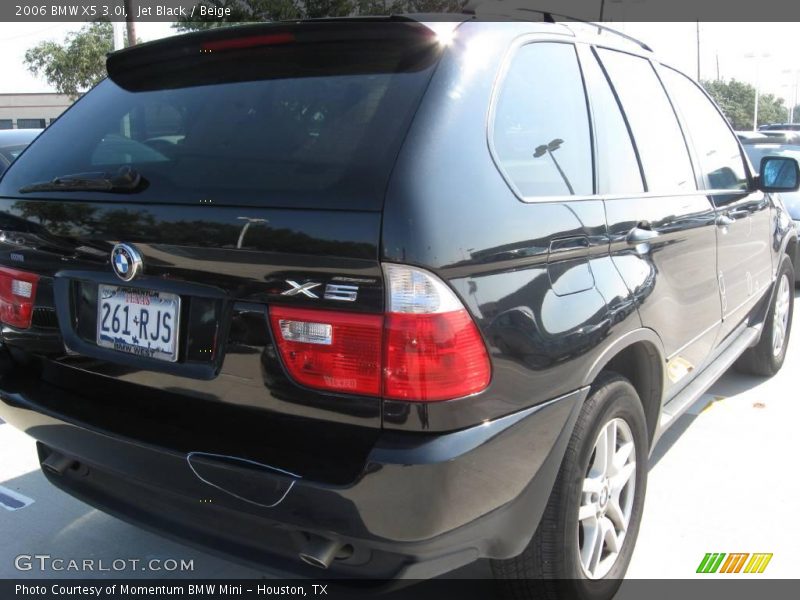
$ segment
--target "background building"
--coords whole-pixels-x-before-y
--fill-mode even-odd
[[[1,93],[0,98],[0,129],[44,128],[57,118],[62,112],[72,104],[70,97],[65,95],[54,93]]]

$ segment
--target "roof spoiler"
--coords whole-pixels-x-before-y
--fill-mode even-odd
[[[419,21],[400,17],[379,18],[337,19],[275,22],[216,28],[162,39],[128,48],[109,54],[105,62],[109,78],[122,87],[134,91],[172,87],[169,74],[180,75],[185,82],[187,74],[195,73],[197,81],[189,85],[201,85],[215,82],[214,76],[226,77],[226,71],[230,71],[230,76],[242,81],[266,76],[264,70],[256,74],[257,65],[249,64],[253,76],[248,75],[244,62],[257,54],[268,62],[273,62],[277,70],[280,53],[309,50],[310,45],[329,44],[333,53],[346,42],[365,43],[364,55],[381,57],[381,51],[407,54],[415,61],[415,51],[436,47],[436,32]],[[235,69],[229,66],[240,59],[244,63]],[[330,62],[328,58],[319,62],[321,67]],[[284,60],[284,73],[288,62]]]

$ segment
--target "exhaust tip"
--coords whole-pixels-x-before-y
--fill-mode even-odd
[[[312,566],[323,569],[327,569],[331,563],[326,562],[319,558],[305,553],[300,553],[299,558],[304,562]]]
[[[77,461],[54,451],[40,464],[42,468],[53,474],[61,476],[70,468],[76,468],[78,465]]]
[[[348,544],[343,544],[339,542],[318,536],[310,535],[304,547],[297,556],[305,563],[320,569],[328,569],[334,560],[350,558],[353,552],[353,547]]]

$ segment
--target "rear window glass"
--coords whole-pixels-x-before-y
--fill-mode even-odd
[[[134,193],[136,202],[192,203],[378,210],[396,154],[433,69],[434,60],[416,50],[411,58],[398,51],[370,55],[363,67],[364,56],[348,43],[338,42],[341,60],[321,74],[313,64],[323,49],[304,48],[292,54],[282,47],[280,68],[271,73],[257,52],[252,59],[258,79],[248,80],[241,52],[231,64],[232,80],[208,85],[206,80],[170,71],[169,89],[150,89],[163,73],[155,72],[148,85],[122,87],[108,78],[53,124],[0,182],[0,196],[18,196],[20,187],[67,175],[105,172],[111,174],[126,166],[135,168],[147,181],[146,187]],[[102,192],[35,192],[36,197],[95,199],[120,199],[124,196]],[[215,57],[215,70],[220,69],[219,58]]]

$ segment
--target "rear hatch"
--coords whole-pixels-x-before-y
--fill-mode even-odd
[[[381,394],[367,394],[357,373],[340,375],[321,392],[288,376],[269,323],[271,311],[332,309],[355,317],[352,327],[383,311],[383,286],[379,256],[383,195],[400,146],[433,71],[439,51],[431,31],[419,23],[346,21],[239,27],[177,37],[116,53],[108,59],[109,76],[46,130],[0,180],[0,262],[12,282],[16,271],[39,274],[30,328],[3,325],[3,336],[18,363],[27,363],[44,385],[53,387],[53,410],[113,433],[190,452],[196,451],[238,456],[339,484],[355,476],[381,424]],[[81,396],[83,405],[59,406],[57,388]],[[286,334],[312,337],[324,332],[302,330]],[[272,325],[292,327],[289,317]]]

